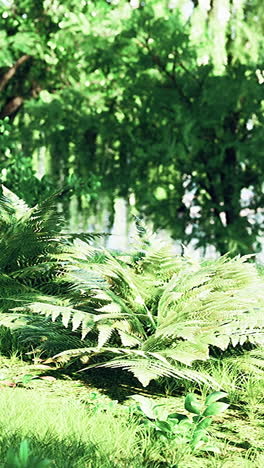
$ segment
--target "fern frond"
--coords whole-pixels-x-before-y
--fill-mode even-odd
[[[35,302],[28,305],[29,310],[34,313],[44,315],[51,318],[53,322],[61,315],[62,323],[67,328],[71,320],[73,329],[76,330],[80,324],[84,323],[86,327],[88,323],[92,325],[94,324],[94,315],[84,312],[84,311],[73,308],[69,305],[60,305],[58,299],[54,300],[55,304],[42,302]],[[50,298],[47,299],[50,301]]]
[[[78,233],[72,232],[61,232],[59,237],[66,239],[71,242],[77,239],[78,239],[87,243],[91,241],[95,241],[99,239],[105,238],[110,236],[111,234],[106,232],[90,233],[82,232]]]
[[[189,369],[181,367],[178,368],[175,366],[163,363],[157,363],[156,361],[152,361],[148,358],[134,359],[129,360],[127,358],[122,360],[114,359],[95,367],[100,367],[121,368],[130,372],[139,380],[144,387],[148,386],[151,380],[154,380],[161,377],[173,377],[179,379],[184,379],[201,384],[205,384],[214,389],[219,389],[220,385],[208,375]]]
[[[98,348],[100,349],[109,342],[110,339],[113,332],[113,327],[110,325],[104,324],[102,324],[98,326],[98,333],[99,331],[98,338]]]
[[[165,282],[171,278],[173,274],[179,272],[186,260],[183,257],[177,256],[173,253],[172,247],[159,240],[155,240],[155,242],[148,245],[145,251],[144,250],[144,255],[139,263],[138,267],[145,275],[149,274],[157,279],[160,279]]]
[[[85,363],[89,360],[89,356],[118,354],[124,357],[108,359],[107,362],[100,362],[84,368],[80,371],[84,371],[96,367],[100,367],[121,368],[130,371],[141,382],[143,386],[147,386],[151,380],[161,377],[172,377],[181,378],[201,383],[205,383],[213,388],[219,388],[219,384],[209,376],[201,372],[197,372],[182,365],[176,365],[161,357],[139,350],[133,350],[125,348],[119,348],[103,347],[99,349],[98,347],[92,347],[88,348],[82,348],[64,351],[55,356],[52,360],[46,362],[56,362],[65,364],[72,359],[78,358]]]
[[[100,364],[104,366],[116,366],[130,369],[145,384],[157,375],[175,375],[181,376],[182,366],[191,366],[194,362],[209,359],[209,346],[213,345],[225,350],[230,344],[237,345],[249,341],[253,343],[262,342],[264,326],[261,316],[255,309],[257,304],[263,313],[263,304],[260,300],[262,284],[253,266],[245,263],[246,258],[230,259],[226,256],[212,262],[194,263],[185,258],[174,257],[159,244],[154,248],[146,244],[146,252],[135,264],[121,260],[106,252],[103,261],[98,264],[93,262],[95,252],[91,246],[82,246],[86,253],[79,254],[78,266],[81,264],[104,279],[105,283],[91,290],[91,295],[86,301],[97,301],[101,305],[93,310],[95,326],[99,332],[99,346],[78,352],[82,359],[89,359],[89,356],[118,354],[122,356]],[[104,347],[113,336],[116,348]],[[163,371],[159,374],[156,370],[161,367]],[[117,340],[117,335],[121,339],[121,345]]]

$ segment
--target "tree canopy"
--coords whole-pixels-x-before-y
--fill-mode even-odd
[[[0,3],[1,40],[0,63],[0,116],[2,120],[0,139],[2,181],[31,204],[58,185],[65,184],[73,188],[78,198],[79,208],[89,214],[107,206],[111,215],[116,196],[123,197],[158,228],[168,229],[174,238],[186,242],[196,238],[198,246],[213,245],[222,253],[230,249],[242,253],[258,249],[258,239],[263,230],[263,175],[264,170],[263,147],[263,53],[264,5],[261,0],[202,0],[138,1],[11,0]],[[69,203],[65,197],[64,209],[67,214]]]

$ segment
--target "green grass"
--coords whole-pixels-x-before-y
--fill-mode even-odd
[[[222,468],[263,468],[264,462],[263,439],[264,441],[263,410],[264,382],[262,374],[257,375],[248,371],[241,374],[241,366],[232,365],[231,360],[212,362],[207,370],[221,377],[226,388],[232,395],[231,406],[212,426],[212,434],[221,451],[221,455],[190,454],[186,446],[181,447],[169,442],[154,441],[147,429],[141,425],[130,408],[131,400],[125,400],[122,404],[114,401],[105,394],[107,388],[99,390],[91,385],[88,373],[85,381],[73,380],[59,374],[57,380],[33,380],[23,387],[21,383],[25,374],[42,375],[45,370],[26,363],[15,357],[7,358],[1,357],[0,362],[0,378],[0,434],[0,467],[10,467],[7,463],[7,453],[10,448],[17,452],[21,441],[25,439],[29,442],[32,454],[42,459],[50,459],[50,467],[65,468],[187,468],[211,467]],[[157,401],[167,403],[172,410],[178,411],[183,409],[184,394],[175,395],[176,385],[167,386],[167,396],[156,396]],[[17,386],[13,388],[6,387],[3,380],[17,382]],[[136,393],[134,388],[128,389],[126,395]],[[115,383],[118,396],[120,393],[119,384]],[[189,386],[188,390],[197,391],[197,388]],[[206,393],[206,387],[200,389],[201,393]],[[108,376],[113,375],[109,369]],[[29,465],[25,468],[35,468]]]
[[[62,458],[62,464],[57,462],[57,466],[65,466],[65,452],[69,458],[67,466],[75,466],[71,460],[89,457],[90,452],[95,453],[95,447],[98,447],[99,458],[104,457],[113,461],[117,453],[120,460],[128,458],[137,452],[137,444],[136,435],[139,429],[136,425],[128,424],[128,414],[124,411],[110,410],[102,412],[98,411],[94,414],[92,410],[76,398],[58,396],[55,391],[48,395],[36,389],[32,390],[18,388],[2,390],[0,397],[0,418],[1,436],[7,439],[12,436],[34,440],[34,447],[40,440],[43,447],[46,443],[50,452],[54,446],[59,447],[59,453],[55,449],[52,460],[56,454],[56,460]],[[73,449],[65,451],[65,447],[70,445]],[[68,452],[73,453],[70,457]],[[47,453],[48,458],[51,456]]]

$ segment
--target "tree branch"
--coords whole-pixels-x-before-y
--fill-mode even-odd
[[[18,111],[18,109],[22,106],[24,99],[22,96],[17,96],[13,98],[4,106],[4,107],[2,111],[0,113],[0,118],[2,119],[7,116],[10,116]]]
[[[148,41],[149,37],[148,39],[147,37],[143,43],[141,41],[137,40],[137,42],[141,47],[146,48],[151,58],[153,63],[163,72],[172,83],[181,98],[190,109],[192,106],[192,104],[189,98],[184,93],[181,87],[177,81],[176,78],[175,74],[175,70],[171,73],[167,70],[166,65],[167,64],[164,64],[159,56],[155,55],[149,46]]]
[[[23,57],[22,55],[13,66],[9,68],[7,72],[1,77],[0,82],[0,91],[2,91],[8,83],[13,77],[16,73],[19,67],[24,63],[32,57],[24,53]]]

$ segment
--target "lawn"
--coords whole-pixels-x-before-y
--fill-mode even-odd
[[[217,361],[210,364],[215,375],[222,376],[224,389],[229,393],[230,407],[214,420],[210,433],[212,439],[220,451],[216,455],[205,452],[191,453],[189,447],[174,440],[161,440],[154,438],[149,428],[141,423],[139,412],[130,396],[135,394],[143,394],[154,399],[159,403],[165,403],[173,411],[184,412],[184,394],[194,390],[198,395],[206,393],[207,389],[186,382],[179,387],[173,379],[156,383],[145,391],[137,387],[137,382],[124,373],[114,370],[95,370],[84,374],[55,371],[38,364],[28,364],[16,357],[1,357],[1,376],[0,413],[1,438],[0,451],[1,466],[34,468],[39,460],[49,459],[46,466],[64,468],[97,468],[190,467],[246,467],[263,468],[264,452],[263,447],[264,433],[263,414],[264,380],[263,375],[244,374],[243,382],[239,376],[238,366],[228,367],[226,362]],[[26,440],[30,451],[26,465],[18,461],[12,463],[7,460],[18,455],[21,442]]]

